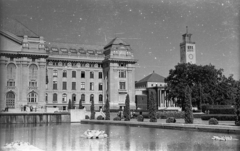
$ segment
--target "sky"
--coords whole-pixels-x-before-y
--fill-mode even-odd
[[[239,46],[240,41],[239,30],[240,19],[239,15],[240,11],[240,0],[0,0],[0,19],[3,23],[4,18],[10,18],[18,21],[39,35],[44,37],[46,41],[93,45],[105,45],[113,38],[118,37],[129,43],[134,52],[134,56],[138,61],[136,65],[136,80],[139,80],[153,72],[157,73],[165,77],[169,76],[169,70],[174,68],[180,61],[180,50],[179,45],[182,41],[182,36],[186,31],[186,26],[188,26],[188,30],[192,35],[192,41],[196,42],[196,56],[198,65],[207,65],[212,64],[218,69],[222,68],[226,76],[233,74],[235,79],[239,80],[240,69]]]

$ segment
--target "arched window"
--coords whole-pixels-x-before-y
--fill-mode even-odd
[[[103,95],[101,93],[99,96],[99,102],[102,102],[103,100]]]
[[[90,72],[90,78],[94,78],[94,73],[92,72]]]
[[[65,69],[63,72],[63,77],[67,77],[67,71]]]
[[[9,91],[6,95],[6,107],[11,108],[15,108],[15,94],[14,93],[10,91],[10,93]]]
[[[53,95],[53,102],[57,102],[57,94],[55,92]]]
[[[67,94],[64,93],[62,96],[62,101],[63,103],[67,102]]]
[[[94,102],[94,95],[92,93],[90,96],[90,103],[93,99]]]
[[[85,94],[82,94],[81,97],[81,101],[84,102],[85,102]]]
[[[72,101],[76,102],[76,94],[72,94]]]
[[[7,70],[7,75],[8,79],[15,79],[16,77],[16,68],[15,64],[11,63],[9,65],[8,63]]]
[[[37,101],[37,93],[33,91],[29,93],[28,96],[28,102],[31,103],[36,103]]]
[[[36,65],[35,64],[31,64],[29,67],[29,79],[37,79],[37,70],[38,70]]]

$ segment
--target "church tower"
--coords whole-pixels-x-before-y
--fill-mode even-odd
[[[196,64],[196,51],[195,42],[192,42],[191,39],[192,34],[188,33],[188,27],[186,27],[186,33],[182,35],[183,41],[184,42],[180,43],[180,63],[187,63]]]

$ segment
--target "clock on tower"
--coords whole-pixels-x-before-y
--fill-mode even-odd
[[[188,27],[186,27],[186,33],[182,35],[183,39],[183,41],[184,42],[180,43],[180,57],[181,55],[180,62],[183,63],[187,63],[196,64],[196,55],[195,42],[192,42],[191,39],[191,35],[193,34],[188,33]]]

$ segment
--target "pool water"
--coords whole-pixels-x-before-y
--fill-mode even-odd
[[[71,123],[64,123],[66,124],[34,125],[11,124],[11,125],[0,124],[0,144],[1,148],[4,144],[16,141],[21,141],[28,142],[37,147],[46,151],[117,151],[180,151],[214,151],[212,150],[221,151],[228,151],[226,150],[236,151],[240,151],[240,135],[232,134],[216,133],[202,132],[190,131],[172,130],[151,128],[135,127],[124,126],[108,125],[87,124]],[[82,138],[81,135],[88,129],[104,130],[109,137],[105,139],[90,139]],[[225,141],[219,141],[210,139],[214,136],[230,136],[239,140]]]

